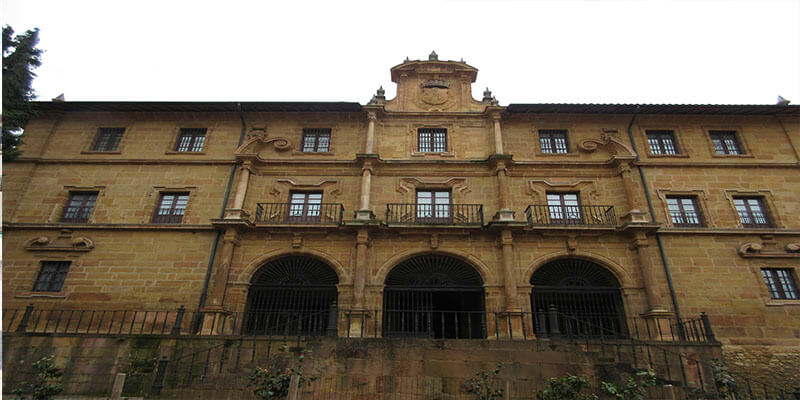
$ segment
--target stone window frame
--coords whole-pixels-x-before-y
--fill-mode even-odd
[[[530,205],[547,205],[547,194],[550,193],[554,194],[559,193],[577,193],[580,206],[604,205],[598,203],[600,196],[597,179],[580,179],[570,182],[553,182],[548,179],[528,179],[527,184],[528,194],[531,196]]]
[[[215,128],[215,124],[196,122],[190,122],[188,123],[176,123],[171,129],[171,138],[169,145],[164,154],[167,155],[206,155],[209,147],[213,141]],[[180,139],[182,129],[206,129],[206,132],[202,150],[198,152],[186,151],[179,151],[175,150],[179,139]]]
[[[59,222],[64,223],[75,223],[84,224],[88,223],[96,208],[99,195],[99,191],[89,190],[71,190],[68,194],[67,200],[62,208],[61,216],[59,218]],[[67,220],[65,219],[68,207],[69,207],[71,202],[76,195],[87,195],[89,194],[94,194],[95,196],[88,214],[85,221],[74,218],[71,220]],[[82,203],[81,209],[89,208],[84,206],[86,201],[85,199]]]
[[[665,218],[666,227],[680,229],[698,229],[717,228],[716,224],[711,216],[708,206],[708,195],[707,190],[703,189],[674,190],[672,189],[657,189],[657,195],[661,202]],[[693,226],[689,227],[685,226],[675,226],[671,218],[668,204],[667,197],[694,197],[702,215],[702,225]]]
[[[757,229],[762,230],[766,229],[770,230],[772,229],[787,228],[777,210],[775,203],[774,196],[771,190],[749,190],[729,189],[724,191],[725,197],[729,200],[730,209],[736,222],[736,227],[740,229]],[[744,227],[734,204],[734,198],[739,198],[742,197],[758,197],[762,198],[768,218],[772,225],[771,227],[758,228]]]
[[[794,282],[798,289],[800,289],[800,283],[797,278],[800,278],[800,267],[791,265],[786,265],[784,261],[780,261],[776,260],[775,262],[763,263],[751,266],[751,270],[758,286],[760,296],[765,306],[800,306],[800,299],[776,299],[772,298],[766,283],[763,278],[762,269],[791,269],[793,273]]]
[[[80,186],[66,185],[62,187],[57,199],[57,203],[52,208],[47,220],[47,223],[53,223],[69,225],[74,224],[84,225],[96,223],[95,216],[100,205],[101,199],[105,194],[106,185],[84,186]],[[86,222],[62,222],[61,219],[68,201],[72,193],[77,193],[80,192],[97,192],[97,197],[91,214]]]
[[[293,156],[335,156],[334,138],[341,136],[341,128],[339,123],[318,123],[312,122],[302,126],[298,126],[289,130],[290,136],[298,138],[296,142],[297,144],[292,153]],[[330,129],[330,138],[327,152],[306,152],[302,151],[303,147],[304,129]]]
[[[743,128],[739,126],[721,125],[710,125],[702,127],[709,152],[712,157],[717,158],[753,158],[755,157],[745,137]],[[736,138],[742,154],[717,154],[711,139],[711,131],[731,131],[735,132]]]
[[[429,179],[413,177],[399,177],[397,185],[396,191],[402,195],[402,203],[409,204],[416,204],[417,191],[450,191],[450,204],[468,204],[468,195],[471,191],[470,185],[466,177],[456,177],[440,179]]]
[[[127,122],[122,123],[114,122],[102,123],[92,124],[87,127],[87,131],[93,133],[88,135],[82,147],[84,149],[79,153],[84,154],[121,154],[123,151],[127,141],[127,139],[131,134],[132,128],[132,124]],[[125,128],[116,150],[110,151],[104,151],[94,150],[94,144],[101,128]]]
[[[684,141],[684,133],[680,126],[672,125],[641,125],[637,128],[639,129],[639,137],[642,141],[646,153],[649,158],[689,158],[691,148]],[[652,153],[649,144],[647,133],[649,131],[672,131],[674,140],[678,150],[678,154],[656,154]]]
[[[198,189],[198,186],[153,186],[147,196],[154,199],[149,202],[150,203],[139,223],[158,226],[181,225],[190,224],[193,215],[191,206],[196,198]],[[183,215],[180,223],[153,223],[153,217],[160,202],[162,193],[188,193],[189,198]]]
[[[49,254],[44,256],[33,258],[29,264],[33,273],[27,280],[28,284],[27,288],[18,292],[14,297],[19,299],[26,298],[39,298],[62,299],[66,299],[65,289],[70,285],[67,284],[70,279],[70,275],[76,273],[83,271],[83,258],[78,255],[67,254],[63,255],[57,255]],[[33,289],[38,278],[42,263],[50,261],[55,262],[71,261],[70,267],[59,291],[34,291]],[[39,268],[32,268],[35,264]]]
[[[531,128],[531,135],[536,139],[533,140],[535,148],[535,156],[540,157],[575,157],[579,156],[576,145],[579,141],[575,139],[575,129],[573,124],[546,124],[538,125],[534,124]],[[542,151],[539,133],[542,130],[561,130],[565,131],[567,148],[567,153],[547,153]]]
[[[419,123],[415,124],[411,124],[408,131],[411,139],[409,141],[411,145],[410,152],[410,157],[446,157],[451,158],[456,156],[456,152],[454,148],[454,143],[457,132],[456,124],[452,123],[438,123],[432,124]],[[447,148],[445,152],[423,152],[419,151],[419,135],[418,133],[420,129],[446,129],[446,144]]]

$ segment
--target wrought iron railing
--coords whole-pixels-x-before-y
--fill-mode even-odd
[[[586,206],[533,205],[529,205],[525,211],[528,224],[534,226],[572,225],[579,226],[613,226],[617,224],[617,221],[613,206],[604,205]]]
[[[386,205],[386,223],[391,224],[441,225],[483,225],[484,221],[483,210],[483,204],[421,204],[399,203],[391,203]]]
[[[282,224],[286,225],[299,224],[320,224],[339,225],[342,221],[344,208],[342,204],[337,203],[304,204],[282,203],[258,203],[255,215],[255,223],[266,224]]]

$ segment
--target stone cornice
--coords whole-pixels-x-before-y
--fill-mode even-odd
[[[681,235],[766,235],[780,235],[784,236],[789,235],[800,235],[800,229],[762,229],[740,228],[662,228],[658,230],[658,234]]]
[[[21,163],[26,162],[44,164],[179,164],[208,165],[212,164],[217,165],[231,165],[238,162],[234,159],[144,159],[123,159],[113,158],[91,159],[67,159],[45,158],[21,158],[14,161],[14,163]]]
[[[32,223],[10,222],[4,222],[2,226],[4,230],[41,229],[62,229],[85,230],[177,230],[182,231],[187,230],[191,231],[202,230],[215,230],[214,226],[202,224],[123,224],[105,223],[83,224],[55,223]]]

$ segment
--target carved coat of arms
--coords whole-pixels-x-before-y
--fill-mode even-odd
[[[423,87],[421,99],[424,103],[432,105],[439,105],[443,104],[448,101],[449,95],[449,88],[431,87]]]

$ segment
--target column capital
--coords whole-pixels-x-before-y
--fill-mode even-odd
[[[374,111],[371,110],[367,112],[367,119],[374,122],[377,118],[377,113]]]

